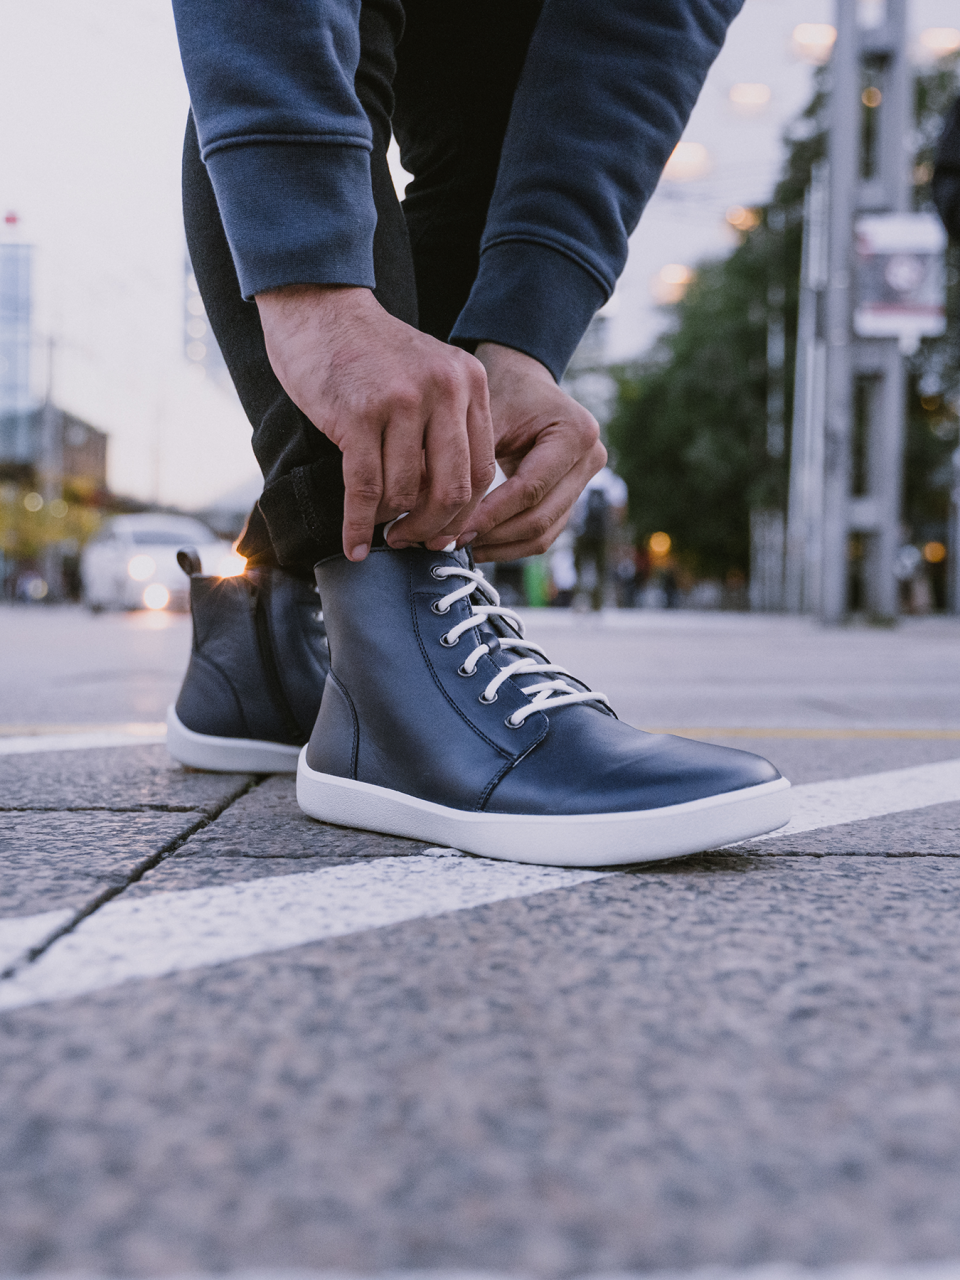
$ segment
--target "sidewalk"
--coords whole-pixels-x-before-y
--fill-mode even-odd
[[[0,997],[0,1275],[167,1276],[292,1268],[362,1274],[430,1270],[552,1277],[787,1263],[815,1266],[960,1258],[960,625],[924,619],[894,631],[825,632],[803,621],[721,615],[615,615],[600,622],[542,610],[530,624],[553,657],[608,692],[626,719],[764,752],[797,784],[797,818],[776,837],[674,863],[607,874],[501,864],[311,822],[296,810],[293,780],[184,772],[149,737],[176,687],[190,632],[181,618],[152,631],[137,620],[38,610],[0,614],[0,635],[30,680],[0,674]],[[124,745],[94,745],[112,732]]]

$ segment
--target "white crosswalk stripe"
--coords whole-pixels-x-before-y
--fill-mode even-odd
[[[111,900],[54,943],[36,962],[23,965],[0,985],[0,1010],[85,994],[131,980],[160,976],[300,946],[304,944],[577,885],[615,873],[541,867],[460,856],[454,851],[433,851],[415,856],[382,858],[310,872],[262,878],[237,884]],[[770,839],[960,799],[960,759],[847,779],[796,786],[795,818]],[[65,925],[70,913],[61,911],[0,921],[0,967],[7,965]]]
[[[759,839],[768,840],[823,828],[960,800],[960,759],[888,771],[859,777],[799,785],[792,789],[794,816],[786,826]]]

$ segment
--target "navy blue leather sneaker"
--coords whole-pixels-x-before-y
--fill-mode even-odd
[[[167,711],[167,748],[180,763],[201,769],[235,772],[295,772],[299,752],[314,725],[329,665],[328,645],[316,587],[279,569],[259,568],[231,578],[202,577],[197,555],[186,550],[177,557],[189,575],[194,647],[177,703]]]
[[[604,695],[593,692],[524,639],[521,619],[499,605],[498,596],[464,553],[376,547],[361,564],[335,556],[315,566],[330,639],[331,668],[314,732],[299,761],[297,792],[304,812],[323,821],[414,838],[482,855],[531,863],[590,866],[643,862],[698,852],[774,830],[789,819],[789,784],[769,762],[753,754],[672,736],[641,732],[616,719]]]

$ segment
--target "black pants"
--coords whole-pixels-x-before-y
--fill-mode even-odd
[[[393,315],[445,341],[466,300],[478,268],[479,246],[514,92],[543,0],[396,0],[363,0],[360,25],[361,53],[355,87],[373,128],[372,183],[378,218],[374,241],[375,297]],[[208,317],[253,430],[253,448],[264,475],[264,491],[247,524],[239,549],[251,565],[279,565],[309,576],[316,560],[340,550],[343,501],[341,453],[290,401],[269,365],[256,304],[244,303],[191,116],[187,126],[183,166],[184,215],[190,258]],[[397,200],[385,158],[393,124],[405,166],[414,176],[402,206]]]

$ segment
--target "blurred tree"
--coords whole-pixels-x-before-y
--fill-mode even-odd
[[[614,369],[619,393],[607,434],[630,490],[630,515],[641,543],[656,529],[670,532],[680,561],[700,576],[742,575],[748,571],[750,510],[786,507],[804,197],[813,165],[825,155],[826,136],[824,127],[828,68],[818,71],[814,97],[784,138],[788,148],[782,176],[769,204],[748,212],[737,247],[726,260],[701,263],[683,298],[670,307],[673,322],[645,359]],[[956,414],[948,406],[960,390],[957,331],[942,339],[924,342],[913,362],[905,502],[908,521],[925,529],[945,519],[948,456],[956,444]],[[940,119],[957,88],[956,59],[917,80],[918,152],[916,173],[917,207],[930,207],[929,182]],[[772,376],[783,393],[787,448],[767,430]],[[783,324],[784,360],[783,371],[771,370],[767,356],[773,327]]]

